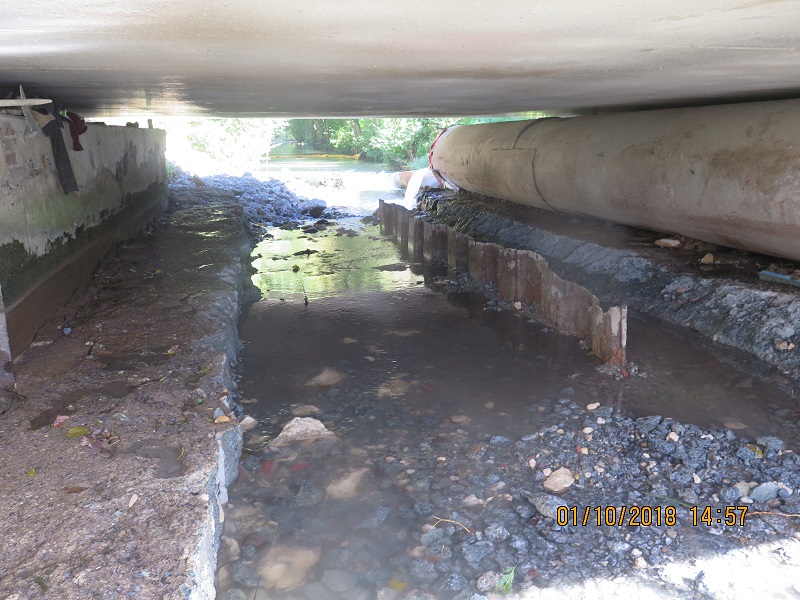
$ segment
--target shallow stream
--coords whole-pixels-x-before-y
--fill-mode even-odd
[[[531,552],[530,541],[520,538],[516,557],[503,547],[482,557],[468,549],[482,542],[480,515],[463,513],[463,498],[499,497],[513,516],[516,496],[503,494],[519,487],[502,454],[492,458],[492,444],[521,439],[547,427],[561,427],[565,418],[579,424],[579,415],[560,410],[568,404],[578,411],[594,403],[623,410],[634,417],[657,414],[704,428],[733,431],[746,439],[775,434],[788,442],[796,440],[796,402],[775,387],[735,367],[739,358],[726,355],[724,361],[691,339],[634,316],[629,325],[629,357],[641,369],[638,376],[620,381],[598,371],[599,361],[582,349],[577,339],[556,333],[513,312],[498,311],[478,295],[440,293],[428,285],[422,265],[408,265],[392,243],[379,237],[378,227],[354,218],[340,221],[314,234],[278,229],[255,249],[257,273],[253,279],[264,297],[251,306],[242,323],[241,391],[246,411],[260,422],[246,437],[242,466],[226,514],[219,586],[223,598],[466,598],[475,591],[475,575],[520,565]],[[293,416],[313,417],[324,423],[337,437],[277,449],[268,444]],[[555,579],[527,561],[519,583],[546,587]],[[489,460],[469,468],[477,454]],[[594,572],[577,570],[573,574],[578,580]],[[455,540],[432,543],[441,536]]]

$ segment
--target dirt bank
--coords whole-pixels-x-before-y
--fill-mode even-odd
[[[0,499],[5,528],[0,545],[0,598],[213,598],[216,554],[226,488],[233,478],[241,446],[241,432],[229,407],[233,385],[230,368],[239,349],[237,320],[245,286],[250,243],[245,231],[243,209],[232,194],[196,193],[192,186],[173,187],[170,210],[156,224],[155,232],[120,246],[98,268],[92,281],[42,327],[30,349],[13,366],[17,382],[14,394],[6,396],[0,423],[0,446],[4,457],[0,469],[4,492]]]

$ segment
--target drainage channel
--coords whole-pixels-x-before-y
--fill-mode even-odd
[[[796,518],[786,515],[799,512],[800,464],[796,455],[795,401],[775,387],[736,368],[736,356],[721,357],[682,334],[632,314],[627,355],[638,367],[635,376],[617,380],[573,337],[557,333],[512,306],[436,278],[429,267],[409,263],[369,220],[346,219],[316,227],[317,233],[276,229],[255,249],[256,283],[263,293],[242,321],[241,391],[245,409],[258,423],[246,433],[238,480],[230,490],[218,563],[217,592],[224,599],[500,598],[586,597],[732,597],[769,590],[797,594],[793,574],[800,561]],[[298,425],[306,426],[301,441],[287,436]]]

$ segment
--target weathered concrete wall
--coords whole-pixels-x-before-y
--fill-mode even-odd
[[[41,323],[59,305],[65,301],[79,284],[88,279],[97,262],[114,242],[136,235],[165,206],[166,172],[164,157],[166,135],[164,131],[88,124],[89,130],[81,136],[82,152],[71,151],[71,139],[65,127],[64,135],[79,191],[64,195],[59,182],[49,139],[42,133],[31,134],[22,118],[0,116],[0,290],[0,363],[4,363],[27,346]]]
[[[380,200],[381,233],[397,242],[408,256],[415,255],[414,261],[421,258],[427,262],[446,264],[450,273],[465,273],[472,279],[496,288],[503,299],[514,302],[518,301],[536,307],[540,320],[562,332],[581,337],[589,341],[594,354],[606,362],[619,367],[626,366],[627,323],[627,306],[613,306],[604,312],[597,297],[580,285],[561,278],[549,268],[546,260],[535,252],[504,247],[496,244],[479,242],[447,225],[413,217],[412,212],[397,204],[389,204]]]

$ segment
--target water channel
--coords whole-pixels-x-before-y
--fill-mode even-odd
[[[528,476],[531,489],[543,478],[528,466],[529,456],[538,456],[539,468],[559,466],[546,447],[534,453],[529,446],[533,437],[585,426],[585,406],[596,404],[637,417],[657,415],[751,440],[767,434],[791,443],[796,440],[796,401],[766,381],[745,372],[741,357],[720,354],[687,334],[665,328],[634,314],[629,325],[629,357],[639,368],[639,376],[619,381],[597,370],[600,361],[583,350],[577,339],[554,332],[514,311],[499,311],[481,296],[440,292],[423,265],[409,265],[369,218],[352,217],[328,224],[316,234],[278,228],[254,250],[256,273],[252,279],[263,294],[242,319],[241,392],[244,407],[260,424],[246,435],[240,475],[226,507],[218,591],[221,598],[317,599],[470,598],[480,574],[516,568],[515,592],[521,586],[545,589],[557,583],[619,574],[614,558],[555,574],[549,571],[534,538],[511,528],[546,526],[519,508],[518,486]],[[288,166],[312,179],[338,178],[328,205],[350,194],[350,210],[362,216],[377,208],[377,198],[399,198],[383,174],[365,171],[363,165],[335,174],[343,165],[296,161]],[[277,448],[269,444],[293,416],[316,418],[336,436]],[[476,588],[490,595],[500,588],[491,581]],[[481,512],[491,502],[497,503],[490,517]]]

